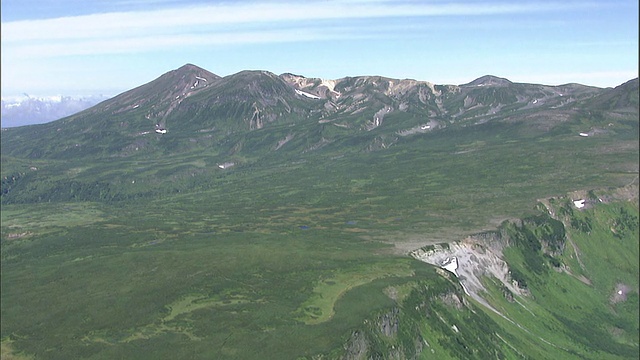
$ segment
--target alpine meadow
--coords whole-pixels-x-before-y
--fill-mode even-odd
[[[331,80],[262,71],[245,71],[222,77],[190,63],[76,114],[49,123],[1,129],[1,319],[2,359],[633,359],[639,358],[639,95],[637,78],[611,89],[572,84],[554,86],[513,82],[496,76],[484,76],[464,85],[441,85],[415,80],[362,75]]]

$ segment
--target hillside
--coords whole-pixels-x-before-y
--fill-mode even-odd
[[[572,84],[557,86],[518,83],[488,75],[463,85],[437,85],[424,81],[367,76],[331,80],[248,70],[223,77],[188,64],[152,81],[67,118],[41,125],[2,129],[1,338],[4,352],[44,359],[95,358],[362,359],[366,358],[507,359],[629,359],[638,357],[638,78],[607,90]]]

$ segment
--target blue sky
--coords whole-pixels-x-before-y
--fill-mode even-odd
[[[463,84],[488,73],[515,81],[555,85],[571,82],[603,87],[615,86],[638,76],[638,0],[574,1],[395,0],[225,1],[167,0],[2,0],[1,57],[2,97],[26,93],[37,96],[56,95],[114,95],[145,83],[186,63],[193,63],[221,76],[247,69],[267,70],[276,73],[290,72],[310,77],[335,79],[346,76],[373,75],[424,80],[439,84]]]

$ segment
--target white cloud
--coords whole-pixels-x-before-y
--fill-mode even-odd
[[[224,45],[266,43],[280,43],[306,41],[338,39],[342,37],[341,33],[335,29],[328,30],[319,28],[304,28],[293,31],[285,30],[271,29],[256,31],[210,33],[206,34],[172,34],[160,36],[150,35],[128,38],[113,39],[109,38],[98,38],[67,42],[55,42],[39,44],[16,45],[8,55],[14,58],[52,57],[86,55],[121,54],[132,54],[163,49],[174,49],[210,45]],[[357,38],[355,34],[350,38]],[[360,35],[361,39],[367,35]]]
[[[334,52],[333,40],[341,40],[341,52],[335,55],[343,59],[360,59],[332,64],[344,68],[344,72],[387,72],[401,62],[393,51],[383,54],[389,43],[413,40],[410,47],[404,48],[402,57],[422,71],[427,66],[431,66],[428,80],[448,71],[460,73],[463,67],[474,73],[487,70],[473,68],[485,65],[477,54],[492,51],[505,57],[513,53],[500,46],[520,44],[512,34],[523,29],[544,32],[549,28],[565,29],[572,10],[583,10],[592,13],[594,8],[612,6],[608,3],[537,1],[481,1],[453,2],[446,0],[431,1],[345,0],[253,2],[227,2],[215,4],[186,5],[174,0],[122,0],[124,8],[145,9],[159,5],[155,9],[101,13],[47,19],[14,21],[1,23],[2,55],[2,89],[16,88],[47,81],[54,87],[71,81],[72,71],[62,72],[60,64],[73,63],[88,68],[96,68],[95,62],[100,59],[107,65],[114,58],[143,61],[161,53],[164,64],[169,64],[169,58],[193,61],[210,56],[217,59],[216,66],[222,66],[223,61],[233,62],[234,66],[247,63],[243,57],[251,50],[233,48],[240,58],[233,58],[234,51],[219,51],[223,46],[243,44],[275,44],[259,49],[276,48],[278,44],[297,43],[314,47],[313,59]],[[367,43],[365,52],[372,46],[380,46],[381,51],[364,54],[361,47],[358,53],[349,53],[344,40],[376,39]],[[501,65],[502,61],[491,54],[489,65],[496,64],[498,75],[508,75],[509,71]],[[476,54],[469,65],[452,66],[465,54]],[[484,30],[495,30],[497,38],[506,35],[502,42],[494,41],[495,37],[477,37]],[[257,68],[270,59],[256,59]],[[563,36],[553,40],[564,45]],[[431,54],[439,54],[449,59],[443,60]],[[353,41],[353,49],[358,48],[358,41]],[[537,77],[532,82],[543,81]]]
[[[299,22],[301,26],[310,21],[345,19],[360,19],[427,16],[472,16],[540,12],[538,11],[554,11],[581,6],[570,3],[487,3],[403,3],[383,1],[374,2],[348,1],[241,3],[235,4],[206,5],[147,11],[117,12],[50,19],[14,21],[2,24],[2,43],[32,41],[65,40],[76,39],[134,37],[156,34],[199,32],[218,29],[232,25],[264,25],[285,22]]]

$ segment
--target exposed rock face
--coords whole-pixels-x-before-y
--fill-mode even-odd
[[[488,303],[478,294],[485,290],[480,279],[485,276],[494,277],[500,281],[511,294],[527,295],[527,291],[519,287],[512,281],[507,263],[503,259],[502,251],[507,243],[499,233],[482,233],[468,238],[461,242],[434,246],[413,251],[410,255],[417,259],[442,268],[451,263],[452,258],[457,259],[457,267],[454,272],[466,292],[475,299],[489,307]]]
[[[408,350],[398,339],[398,333],[401,326],[401,308],[397,307],[393,307],[387,312],[377,317],[377,320],[373,321],[369,330],[358,330],[353,332],[348,340],[343,347],[345,351],[341,358],[343,360],[356,360],[393,359],[402,360],[419,358],[425,346],[429,346],[419,333],[415,333],[412,346]],[[381,353],[379,347],[381,342],[387,344],[385,351]]]
[[[367,357],[369,345],[365,335],[361,331],[356,331],[352,333],[351,337],[348,342],[344,345],[345,355],[341,358],[344,360],[359,360],[366,359]]]
[[[399,322],[399,311],[396,307],[388,313],[383,315],[380,319],[379,326],[380,324],[380,332],[384,335],[388,337],[392,337],[396,335],[398,330]]]
[[[459,310],[462,309],[463,305],[464,305],[462,300],[458,297],[458,295],[452,292],[448,292],[448,293],[440,295],[439,298],[443,303],[449,306],[451,306]]]

